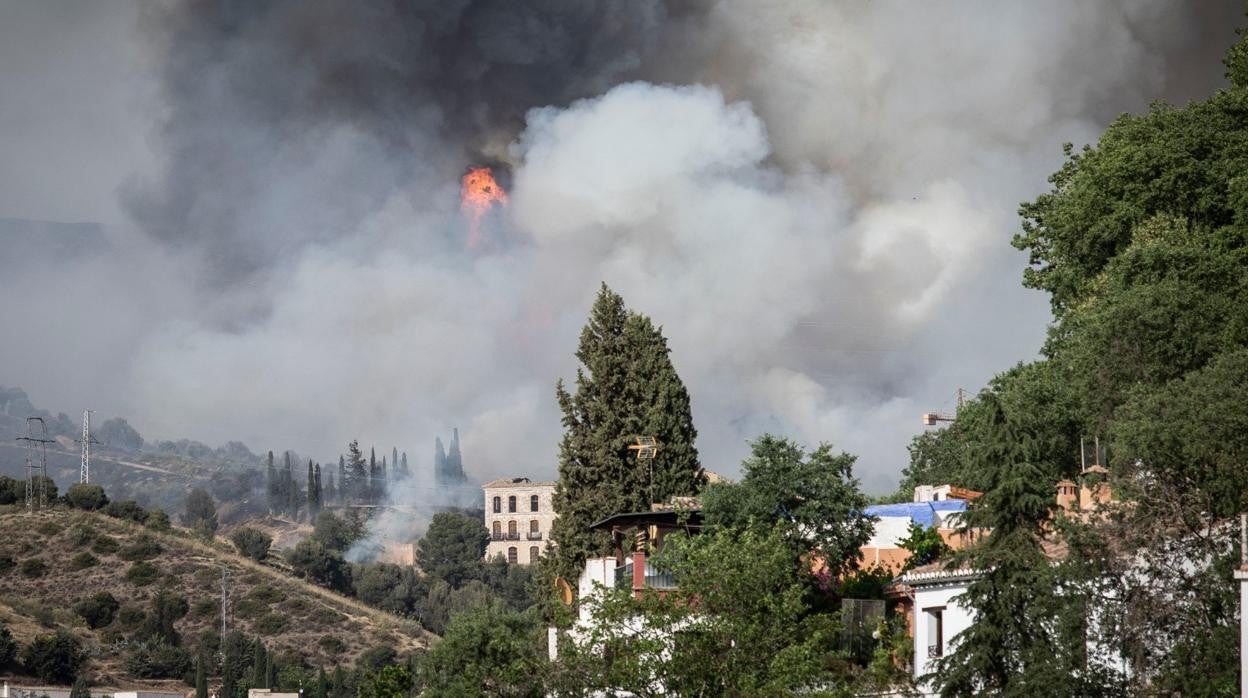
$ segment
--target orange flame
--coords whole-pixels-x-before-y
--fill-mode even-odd
[[[495,203],[505,206],[508,202],[507,194],[496,181],[489,167],[473,167],[461,179],[461,209],[469,218],[469,247],[475,249],[481,244],[480,223],[482,219]]]

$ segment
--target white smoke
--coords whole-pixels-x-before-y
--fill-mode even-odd
[[[94,389],[147,435],[246,441],[255,451],[290,446],[330,462],[350,438],[408,450],[413,470],[430,469],[433,435],[460,426],[468,475],[553,477],[561,423],[552,393],[557,377],[572,378],[577,335],[599,283],[605,281],[666,329],[676,366],[690,388],[705,467],[734,475],[750,438],[768,430],[860,454],[859,471],[875,491],[895,483],[922,411],[950,408],[956,387],[978,388],[995,372],[1036,353],[1047,316],[1045,298],[1019,288],[1024,257],[1009,247],[1018,202],[1046,190],[1045,177],[1060,164],[1060,143],[1091,141],[1120,110],[1139,109],[1156,96],[1195,97],[1212,89],[1221,70],[1215,61],[1233,34],[1205,35],[1202,15],[1183,2],[1068,2],[1045,3],[714,3],[666,36],[658,59],[638,71],[651,81],[621,84],[583,101],[534,109],[511,146],[513,205],[486,220],[494,244],[487,255],[467,251],[454,178],[420,158],[452,158],[414,121],[407,152],[347,121],[275,135],[242,118],[225,122],[257,168],[246,177],[197,194],[208,209],[245,198],[264,258],[246,281],[214,287],[170,256],[159,272],[140,273],[111,257],[116,277],[91,291],[112,298],[161,297],[159,302],[114,311],[126,334],[111,336],[115,361]],[[67,321],[0,351],[7,365],[33,366],[40,345],[85,346],[70,285],[47,296]],[[76,395],[72,382],[26,370],[1,382],[24,385],[35,399]],[[0,216],[19,213],[1,197]]]

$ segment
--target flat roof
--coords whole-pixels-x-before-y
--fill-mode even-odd
[[[555,487],[556,481],[542,481],[536,482],[530,481],[526,478],[502,478],[485,483],[482,487],[484,489],[493,489],[513,487],[518,488],[549,487]]]

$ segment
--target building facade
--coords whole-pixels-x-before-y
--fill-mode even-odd
[[[520,477],[491,481],[482,487],[484,494],[485,524],[490,536],[486,552],[487,560],[499,554],[511,564],[529,565],[535,563],[549,545],[550,532],[556,516],[553,507],[554,482],[532,482],[529,478]]]

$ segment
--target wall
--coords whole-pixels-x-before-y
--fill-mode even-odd
[[[914,626],[913,630],[914,664],[914,675],[916,679],[932,670],[931,661],[928,657],[928,638],[930,617],[924,610],[929,608],[943,606],[943,633],[944,655],[951,653],[954,648],[953,638],[971,625],[972,618],[971,612],[954,601],[955,597],[965,592],[969,582],[954,583],[914,587]],[[925,686],[920,686],[919,690],[924,695],[931,695]]]
[[[549,545],[550,532],[556,515],[553,508],[554,485],[545,483],[511,484],[494,487],[484,486],[485,526],[492,536],[486,551],[487,560],[498,554],[506,558],[508,548],[514,546],[518,552],[518,563],[524,565],[530,564],[530,548],[536,545],[543,554]],[[540,540],[529,540],[530,523],[537,520]],[[505,540],[511,521],[515,522],[519,540]],[[507,504],[509,495],[517,497],[517,511],[509,514]],[[539,499],[539,511],[530,512],[530,499],[535,493]],[[493,499],[496,495],[501,498],[501,513],[493,513]],[[493,536],[493,525],[497,521],[504,540],[495,540]]]

